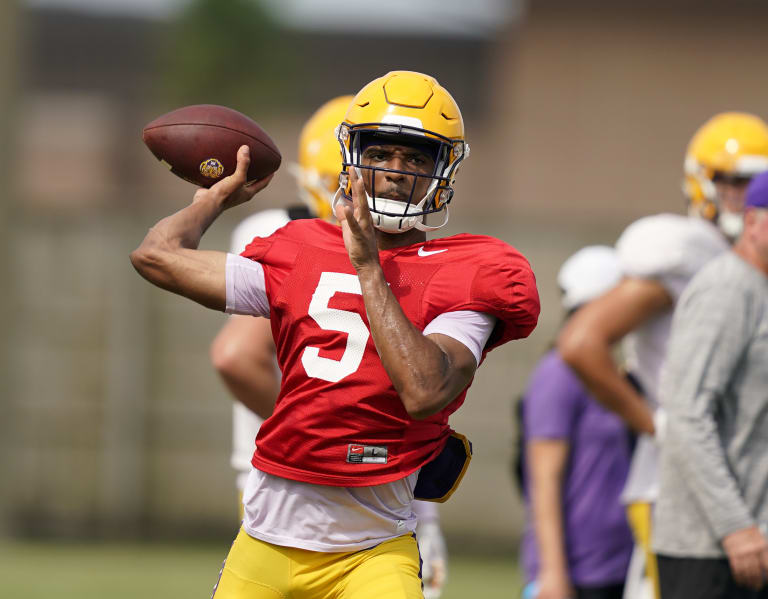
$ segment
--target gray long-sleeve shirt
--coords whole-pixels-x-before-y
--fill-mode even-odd
[[[727,534],[758,523],[768,523],[768,277],[730,251],[716,258],[697,274],[681,296],[675,312],[667,357],[661,380],[660,399],[668,418],[666,432],[661,443],[660,493],[654,515],[654,549],[661,554],[684,557],[723,557],[721,541]]]

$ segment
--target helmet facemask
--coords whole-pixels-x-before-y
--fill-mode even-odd
[[[686,179],[684,183],[684,192],[688,199],[688,215],[704,218],[716,225],[729,240],[736,240],[743,230],[743,193],[752,177],[768,168],[768,161],[761,157],[749,157],[738,162],[740,168],[732,167],[730,171],[721,171],[706,167],[689,158],[685,163]],[[733,196],[733,189],[737,190],[735,202]]]
[[[353,125],[343,122],[336,133],[341,145],[343,159],[339,190],[333,204],[343,199],[351,202],[351,190],[348,169],[354,167],[358,175],[367,181],[366,190],[367,200],[375,228],[388,233],[400,233],[414,228],[424,231],[437,230],[448,222],[448,207],[454,192],[452,185],[459,165],[468,154],[469,148],[465,142],[453,140],[428,130],[403,124],[365,123]],[[433,157],[434,165],[430,173],[401,170],[363,164],[363,155],[366,148],[374,145],[400,145],[416,149]],[[401,198],[383,197],[391,193],[377,194],[377,188],[382,189],[386,180],[384,173],[397,173],[412,179],[409,189],[404,190]],[[425,225],[424,220],[425,215],[445,211],[444,220],[437,226]],[[426,183],[426,191],[420,191]]]

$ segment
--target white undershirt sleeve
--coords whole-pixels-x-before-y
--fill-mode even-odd
[[[226,262],[226,312],[230,314],[242,314],[269,317],[269,303],[266,292],[263,266],[257,262],[229,253]],[[423,330],[424,335],[439,333],[450,337],[465,345],[473,354],[478,364],[482,355],[482,351],[496,323],[496,318],[491,315],[474,311],[455,311],[441,314],[431,321]]]
[[[465,310],[459,311],[447,312],[439,315],[428,324],[423,331],[424,335],[439,333],[450,337],[465,345],[473,354],[479,365],[483,350],[496,324],[496,317],[482,312]]]
[[[268,297],[266,292],[264,272],[262,264],[232,253],[228,253],[226,260],[226,305],[225,312],[231,314],[240,314],[269,317],[270,313]]]

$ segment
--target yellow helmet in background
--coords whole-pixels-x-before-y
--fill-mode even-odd
[[[448,215],[447,206],[454,193],[453,185],[459,164],[469,155],[469,146],[465,143],[463,119],[459,107],[448,91],[431,76],[411,71],[392,71],[366,85],[354,98],[338,131],[338,138],[343,154],[343,167],[337,199],[344,198],[350,200],[351,189],[347,173],[349,166],[372,171],[372,196],[367,196],[375,227],[383,231],[395,233],[417,228],[421,230],[435,230],[446,223]],[[375,172],[389,169],[361,165],[362,149],[373,139],[426,148],[435,158],[435,166],[431,176],[402,171],[415,177],[408,202],[375,197]],[[445,210],[445,217],[441,225],[432,227],[423,224],[423,215]],[[425,194],[421,199],[413,197],[419,177],[431,179]]]
[[[751,114],[736,112],[719,113],[699,128],[689,143],[686,153],[684,165],[685,180],[683,185],[685,194],[689,203],[689,213],[713,221],[717,220],[720,209],[718,202],[715,180],[719,177],[730,182],[747,182],[755,175],[768,169],[768,125],[760,118]]]
[[[299,139],[298,165],[293,169],[298,181],[301,196],[314,215],[327,220],[331,218],[333,197],[339,186],[339,175],[342,169],[342,156],[336,136],[336,129],[344,118],[353,96],[345,95],[330,100],[324,104],[311,116],[302,129]]]

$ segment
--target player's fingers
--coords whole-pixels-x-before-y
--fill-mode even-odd
[[[754,589],[759,588],[761,574],[758,561],[753,555],[747,555],[741,557],[738,561],[737,569],[734,573],[734,579],[743,586]]]
[[[346,220],[346,216],[344,202],[340,201],[334,206],[334,210],[335,216],[337,220],[340,224]]]
[[[244,184],[247,180],[247,172],[250,165],[250,150],[248,145],[243,145],[238,149],[237,156],[237,165],[233,176]]]
[[[760,551],[757,551],[751,555],[749,560],[750,568],[749,572],[751,588],[758,590],[764,585],[764,574],[761,560]]]
[[[224,197],[230,196],[242,188],[246,182],[247,171],[250,164],[249,149],[247,145],[244,145],[239,148],[237,155],[237,165],[234,173],[222,179],[212,186],[211,190]]]
[[[244,190],[251,195],[253,195],[264,189],[270,183],[274,176],[274,173],[273,173],[263,178],[250,182],[245,185]]]
[[[368,213],[368,209],[366,193],[363,179],[358,174],[356,167],[352,167],[350,170],[350,182],[353,201],[353,205],[355,210],[355,215],[358,220],[364,219]]]
[[[364,235],[359,218],[359,213],[358,206],[353,206],[345,205],[345,219],[350,231],[356,238],[361,240],[364,239]]]
[[[335,207],[335,215],[345,235],[346,240],[346,234],[352,232],[351,227],[353,222],[355,225],[352,207],[348,202],[344,201],[338,203]]]
[[[371,211],[368,205],[368,197],[365,191],[365,183],[362,177],[358,176],[352,182],[352,186],[355,210],[355,217],[362,227],[368,230],[373,229],[373,220],[371,216]]]
[[[729,555],[729,566],[733,577],[735,582],[740,585],[743,585],[742,577],[741,564],[740,559],[735,558]]]
[[[760,553],[760,562],[761,576],[762,586],[768,585],[768,549],[763,549]]]

